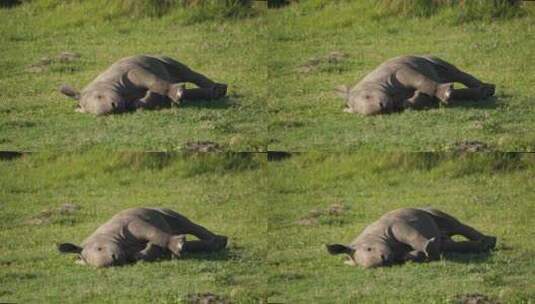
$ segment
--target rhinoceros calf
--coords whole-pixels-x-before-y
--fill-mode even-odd
[[[369,74],[351,89],[346,86],[337,87],[338,92],[346,101],[346,107],[344,111],[350,113],[359,113],[365,115],[383,114],[402,110],[406,108],[422,108],[441,102],[449,104],[457,100],[478,100],[487,98],[495,94],[495,88],[493,84],[484,83],[473,76],[460,70],[452,64],[433,56],[402,56],[386,61]],[[468,88],[454,89],[453,82],[460,82]]]
[[[146,108],[150,109],[163,106],[167,106],[173,103],[179,104],[181,100],[212,99],[222,98],[226,95],[227,85],[214,82],[206,77],[190,69],[185,65],[165,56],[156,56],[140,55],[121,59],[112,65],[83,89],[81,93],[66,84],[59,89],[64,94],[78,100],[77,112],[89,113],[100,115],[123,112],[140,108]],[[195,83],[200,88],[188,89],[184,88],[185,81]]]
[[[367,226],[364,230],[353,242],[348,245],[335,244],[327,245],[328,252],[332,255],[346,253],[350,258],[346,263],[354,266],[358,264],[366,268],[398,264],[406,261],[423,262],[438,259],[441,253],[448,252],[471,253],[478,253],[488,251],[494,248],[496,243],[496,237],[484,235],[473,228],[462,223],[453,217],[436,209],[428,208],[417,209],[413,208],[403,208],[386,213],[377,221]],[[467,241],[454,241],[451,237],[455,235],[461,235],[467,238]]]
[[[73,253],[78,254],[80,258],[79,263],[100,267],[115,266],[134,262],[139,260],[150,261],[175,257],[179,257],[182,253],[220,250],[226,247],[227,238],[213,233],[201,226],[191,222],[185,217],[169,209],[159,208],[133,208],[122,211],[114,216],[107,222],[101,226],[79,246],[69,243],[58,244],[58,250],[62,253]],[[186,241],[185,234],[192,234],[200,240]]]

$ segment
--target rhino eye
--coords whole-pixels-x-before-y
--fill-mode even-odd
[[[100,251],[103,249],[100,247],[98,247],[97,250]]]
[[[372,248],[368,247],[367,250],[368,251],[372,251]]]

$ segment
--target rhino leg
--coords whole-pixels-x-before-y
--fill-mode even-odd
[[[448,232],[448,237],[444,239],[443,246],[443,251],[457,252],[464,253],[475,252],[475,253],[488,251],[494,248],[496,244],[496,237],[492,236],[488,236],[467,225],[463,224],[459,222],[458,225]],[[470,241],[454,241],[449,237],[454,235],[461,235],[467,238]]]
[[[467,88],[459,89],[455,89],[451,92],[450,97],[448,100],[449,103],[456,101],[463,100],[478,100],[485,99],[489,97],[494,95],[494,90],[495,90],[493,86],[482,86],[484,87]]]
[[[180,234],[192,234],[200,240],[185,241],[182,247],[182,252],[191,252],[216,251],[225,248],[227,243],[227,237],[215,234],[203,227],[190,221],[189,219],[169,209],[161,209],[169,226],[173,231],[173,233]]]
[[[468,87],[464,89],[454,89],[451,94],[449,101],[464,100],[478,100],[487,98],[494,95],[495,91],[495,84],[488,84],[483,82],[472,75],[462,71],[456,67],[450,64],[446,65],[441,64],[437,66],[437,71],[439,74],[440,78],[449,83],[458,82]]]
[[[392,232],[395,239],[401,243],[410,246],[413,250],[411,255],[418,257],[425,255],[427,260],[434,260],[440,258],[441,246],[440,232],[436,224],[430,217],[428,218],[423,218],[415,222],[403,222],[395,224],[392,228]]]
[[[225,96],[227,92],[227,85],[213,82],[207,78],[200,74],[190,71],[184,79],[188,82],[191,82],[199,86],[199,88],[189,89],[184,90],[183,98],[189,100],[198,100],[202,99],[207,100],[217,99],[221,98]]]
[[[443,102],[447,102],[453,88],[452,84],[447,83],[443,84],[437,82],[431,79],[414,69],[409,67],[404,67],[396,71],[395,78],[402,86],[413,89],[419,92],[432,97],[436,97]]]
[[[416,250],[412,250],[414,251],[407,252],[402,258],[402,262],[410,261],[420,263],[420,262],[424,262],[427,260],[427,256],[423,252]]]
[[[496,238],[492,236],[487,236],[472,227],[462,223],[454,217],[439,210],[431,208],[424,208],[424,210],[430,214],[437,224],[443,235],[442,246],[443,251],[458,252],[478,252],[487,251],[494,248],[496,243]],[[470,241],[464,241],[456,242],[450,238],[455,235],[461,235],[467,238]]]
[[[190,222],[190,223],[186,225],[186,233],[196,236],[200,240],[186,241],[183,246],[183,252],[208,252],[221,250],[225,248],[227,244],[227,236],[216,235],[205,228],[199,225]]]
[[[442,248],[444,252],[469,253],[478,253],[487,252],[494,248],[496,243],[496,237],[489,236],[485,236],[479,240],[459,241],[455,241],[450,238],[444,238],[442,241]]]
[[[169,251],[159,246],[155,245],[151,243],[148,243],[145,249],[141,251],[134,255],[134,259],[137,260],[135,261],[140,260],[149,262],[154,261],[160,259],[167,259],[171,258],[171,255]]]
[[[140,220],[134,220],[129,223],[126,230],[129,233],[135,238],[155,245],[169,250],[175,255],[179,257],[183,249],[184,241],[184,237],[181,235],[174,235],[167,232],[161,230],[155,226],[143,220],[139,219]]]
[[[184,90],[183,98],[189,100],[196,100],[203,99],[208,100],[221,98],[225,96],[227,91],[227,85],[214,82],[204,75],[194,71],[185,65],[178,62],[168,57],[162,57],[162,61],[164,61],[168,72],[174,82],[190,82],[195,84],[199,88]]]
[[[169,106],[171,100],[166,96],[161,95],[150,91],[148,91],[145,97],[133,103],[133,108],[130,110],[141,109],[154,109]]]
[[[137,87],[144,89],[159,95],[168,97],[174,102],[179,102],[182,97],[183,91],[183,86],[180,84],[173,84],[146,70],[137,68],[130,70],[127,75],[127,80],[129,81]]]
[[[410,98],[406,100],[403,104],[404,108],[409,108],[420,109],[431,106],[436,102],[434,97],[430,96],[419,91],[415,91],[414,95]]]
[[[192,89],[185,89],[184,93],[183,98],[187,100],[208,100],[215,99],[213,89],[209,88],[194,88]]]

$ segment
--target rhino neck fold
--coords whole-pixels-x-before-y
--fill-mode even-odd
[[[97,81],[93,82],[86,87],[82,92],[82,95],[87,92],[96,91],[103,92],[107,91],[111,91],[120,95],[122,88],[120,82],[114,82],[108,81],[102,80],[104,81]]]
[[[362,233],[358,237],[351,245],[355,250],[360,244],[363,244],[373,242],[390,243],[390,238],[387,227],[386,227],[380,222],[375,222],[366,227]]]
[[[83,245],[88,244],[95,241],[108,241],[116,244],[122,246],[126,238],[125,235],[125,228],[127,225],[121,221],[111,220],[101,226],[83,242]]]

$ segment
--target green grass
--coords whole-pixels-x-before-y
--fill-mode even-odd
[[[511,18],[463,20],[456,9],[443,9],[428,18],[415,18],[392,16],[379,13],[373,1],[333,1],[311,0],[269,12],[266,21],[270,26],[269,45],[271,57],[268,68],[269,78],[269,135],[272,139],[269,149],[298,151],[321,150],[440,151],[454,149],[457,142],[469,140],[485,142],[493,149],[501,151],[535,151],[535,119],[533,98],[535,75],[528,69],[535,63],[532,51],[535,47],[533,20],[533,9],[528,9],[524,17]],[[467,102],[462,105],[373,117],[363,117],[342,112],[343,101],[334,94],[334,87],[343,84],[354,85],[384,60],[404,54],[433,54],[453,63],[483,80],[497,84],[497,98],[481,102]],[[332,51],[345,53],[348,57],[338,61],[325,58]]]
[[[63,151],[83,150],[95,146],[116,150],[155,151],[178,151],[186,142],[201,140],[215,141],[232,151],[285,150],[301,151],[318,150],[368,150],[441,151],[455,149],[457,142],[480,141],[498,151],[533,151],[535,146],[533,103],[535,77],[529,68],[533,65],[533,5],[519,18],[491,18],[498,13],[484,9],[460,11],[454,8],[442,8],[423,18],[397,16],[379,11],[374,1],[342,1],[309,0],[266,12],[256,0],[254,8],[220,8],[214,4],[186,9],[172,6],[167,10],[151,1],[76,1],[37,0],[9,9],[0,9],[2,45],[0,49],[0,150]],[[73,112],[75,103],[57,92],[59,84],[69,83],[81,88],[117,59],[139,53],[165,54],[178,59],[218,81],[230,83],[230,96],[222,101],[183,104],[182,107],[97,118]],[[456,107],[446,107],[375,117],[362,117],[341,112],[343,102],[334,95],[333,88],[341,84],[353,84],[386,59],[403,54],[432,53],[454,63],[485,81],[498,84],[497,98],[481,102],[468,102]],[[78,52],[82,58],[71,62],[60,62],[54,58],[62,51]],[[326,58],[333,50],[348,55],[338,61]],[[43,56],[53,60],[49,63],[39,65]]]
[[[177,303],[188,294],[210,292],[231,299],[236,303],[255,303],[266,294],[266,285],[257,269],[262,269],[262,261],[265,254],[265,233],[267,226],[262,196],[258,194],[265,165],[265,158],[251,155],[189,156],[174,154],[105,153],[101,150],[78,154],[33,154],[9,161],[0,161],[0,237],[2,244],[0,251],[0,302],[33,303]],[[137,206],[165,206],[173,209],[215,232],[229,236],[229,250],[219,253],[192,256],[181,260],[137,264],[113,269],[94,269],[75,264],[73,255],[60,255],[55,248],[56,242],[71,241],[78,244],[101,224],[120,210]],[[66,203],[76,204],[81,208],[72,214],[60,214],[57,209]]]
[[[187,294],[211,292],[237,303],[388,303],[452,303],[457,295],[479,293],[504,303],[530,303],[535,295],[533,233],[535,158],[531,155],[505,154],[415,154],[361,153],[355,154],[305,153],[277,162],[266,162],[264,154],[204,155],[137,153],[111,153],[92,149],[86,153],[30,154],[16,159],[0,161],[0,211],[0,302],[35,303],[147,303],[179,303]],[[454,215],[484,232],[498,236],[497,250],[489,255],[449,256],[440,261],[426,264],[411,264],[380,269],[364,270],[344,265],[341,258],[328,255],[322,244],[333,242],[349,242],[368,224],[387,211],[401,207],[431,205]],[[212,230],[229,236],[229,248],[226,252],[196,256],[180,260],[144,263],[109,269],[95,269],[74,264],[74,256],[60,255],[55,248],[55,243],[66,241],[78,243],[119,210],[135,206],[165,206],[176,210]],[[81,208],[73,213],[61,214],[57,209],[66,203],[76,204]],[[325,211],[334,204],[346,206],[337,216]],[[313,220],[309,225],[297,224],[300,219]]]
[[[114,150],[159,151],[179,151],[185,142],[201,140],[215,141],[231,150],[244,151],[266,150],[267,141],[265,93],[264,87],[266,74],[261,36],[265,27],[262,17],[217,19],[200,22],[207,11],[197,9],[187,12],[178,10],[161,18],[135,17],[124,16],[121,9],[102,10],[103,1],[67,2],[59,5],[57,1],[36,1],[9,9],[0,10],[2,44],[0,53],[0,150],[61,151],[83,150],[96,145]],[[177,108],[138,112],[99,118],[74,112],[74,102],[59,93],[57,89],[60,84],[69,83],[81,89],[108,66],[120,58],[141,53],[169,55],[217,81],[229,83],[229,97],[221,101],[189,103]],[[54,59],[62,50],[80,53],[81,59],[70,62],[60,62]],[[53,62],[34,68],[30,66],[40,62],[43,57],[51,58]]]

